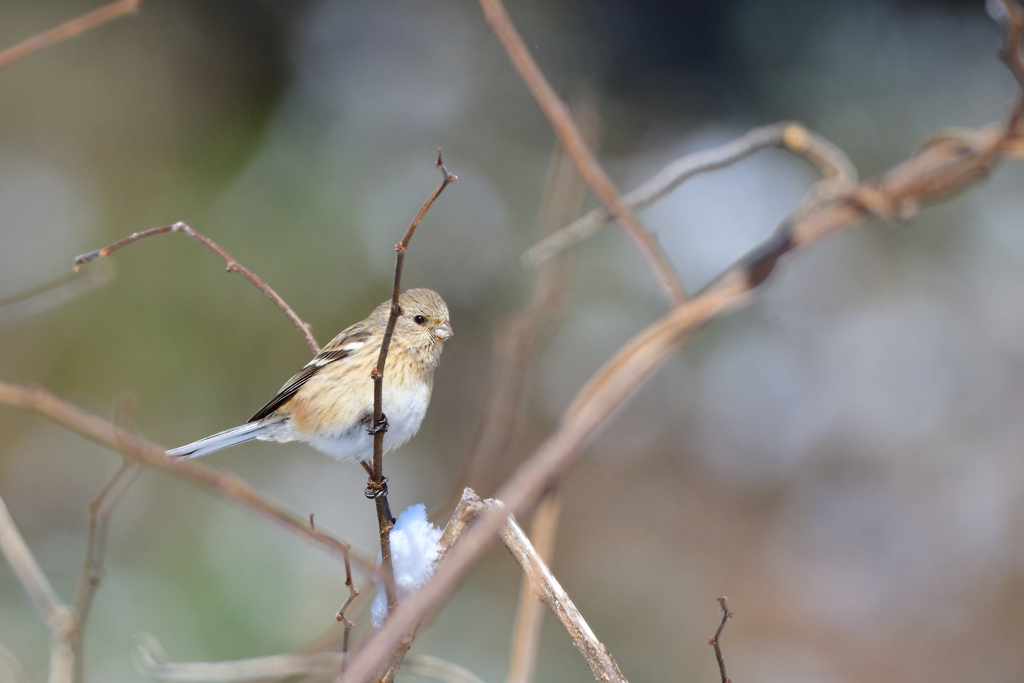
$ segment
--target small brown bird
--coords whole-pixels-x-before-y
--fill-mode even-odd
[[[326,346],[245,424],[210,436],[182,447],[167,451],[167,455],[194,458],[254,439],[284,442],[300,440],[339,460],[371,462],[373,453],[373,437],[369,432],[373,411],[373,385],[370,375],[376,364],[390,311],[390,300],[381,304],[364,320],[345,329]],[[383,443],[385,453],[403,445],[418,431],[430,399],[434,375],[445,341],[453,335],[447,306],[438,293],[428,289],[410,289],[399,296],[401,314],[397,319],[387,358],[382,403],[389,424]]]

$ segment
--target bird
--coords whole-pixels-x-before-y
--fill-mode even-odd
[[[212,435],[181,447],[166,451],[167,456],[186,459],[196,458],[255,439],[280,442],[303,441],[338,461],[369,463],[373,457],[373,383],[370,375],[376,366],[391,307],[390,299],[378,305],[367,318],[343,330],[282,387],[280,391],[244,424]],[[430,289],[416,288],[403,292],[398,301],[401,313],[396,320],[387,358],[382,389],[382,411],[386,418],[387,429],[383,438],[383,451],[387,453],[404,444],[418,431],[429,404],[434,376],[444,344],[453,334],[447,305],[438,293]]]

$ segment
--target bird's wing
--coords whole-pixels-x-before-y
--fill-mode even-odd
[[[294,397],[298,390],[327,365],[349,357],[367,344],[372,334],[362,323],[357,323],[340,334],[284,385],[277,395],[257,411],[247,422],[256,422],[269,416]]]

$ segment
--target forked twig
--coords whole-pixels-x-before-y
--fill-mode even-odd
[[[93,599],[102,579],[104,555],[106,550],[107,530],[110,514],[137,476],[140,466],[134,458],[126,455],[121,466],[96,499],[89,505],[90,513],[90,523],[85,562],[74,603],[74,610],[77,620],[77,632],[73,643],[78,681],[83,679],[83,661],[82,652],[84,632],[91,610]]]
[[[724,657],[720,645],[720,637],[728,620],[734,615],[728,608],[725,595],[717,598],[720,604],[723,615],[721,622],[715,634],[709,640],[709,644],[713,646],[720,671],[722,683],[731,683],[726,673],[726,669]]]
[[[387,427],[383,420],[382,398],[384,374],[388,352],[396,323],[401,311],[399,300],[402,271],[407,247],[422,219],[438,197],[449,184],[457,180],[457,176],[449,172],[443,163],[440,148],[435,164],[443,176],[442,180],[421,207],[401,240],[395,246],[396,262],[391,301],[390,313],[382,340],[378,361],[371,375],[374,386],[374,408],[372,426],[374,445],[372,469],[368,487],[368,495],[374,499],[378,518],[381,553],[381,573],[385,588],[389,614],[397,605],[397,591],[395,586],[389,536],[393,523],[389,507],[382,469],[383,439]]]
[[[343,554],[346,579],[344,584],[349,590],[349,594],[336,614],[336,620],[343,623],[343,638],[342,655],[347,654],[349,649],[349,637],[354,623],[346,617],[346,611],[350,605],[360,593],[355,587],[352,577],[351,568],[351,563],[349,555],[350,547],[348,543],[341,543],[341,550]],[[309,514],[310,529],[314,534],[319,535],[315,528],[314,513]]]
[[[239,273],[253,284],[277,305],[300,331],[315,355],[320,352],[320,347],[313,336],[310,324],[303,321],[285,301],[268,285],[251,271],[243,266],[217,244],[182,221],[174,224],[151,229],[133,234],[103,248],[76,257],[73,263],[76,271],[82,265],[96,259],[103,259],[115,251],[146,238],[161,234],[179,232],[184,233],[213,251],[225,261],[228,272]]]
[[[526,86],[544,114],[561,145],[573,161],[580,175],[623,228],[628,237],[634,242],[670,304],[677,305],[687,299],[688,295],[672,264],[652,233],[644,226],[621,196],[612,182],[593,156],[565,104],[557,95],[533,58],[510,18],[501,0],[478,0],[485,18]]]
[[[136,12],[142,0],[117,0],[27,39],[0,52],[0,69],[35,52],[72,37],[97,26],[127,14]]]

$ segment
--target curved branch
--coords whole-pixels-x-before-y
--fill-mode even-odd
[[[303,321],[283,299],[259,277],[239,263],[217,244],[185,223],[179,221],[175,224],[151,229],[133,234],[101,249],[77,256],[74,261],[74,267],[76,271],[84,264],[97,259],[103,259],[115,251],[146,238],[161,234],[179,232],[184,233],[213,251],[225,261],[228,272],[238,272],[258,288],[279,307],[299,330],[315,355],[320,352],[320,348],[312,334],[311,325]]]
[[[35,52],[72,37],[97,26],[129,13],[136,13],[142,0],[117,0],[27,39],[0,52],[0,68],[5,67]]]

